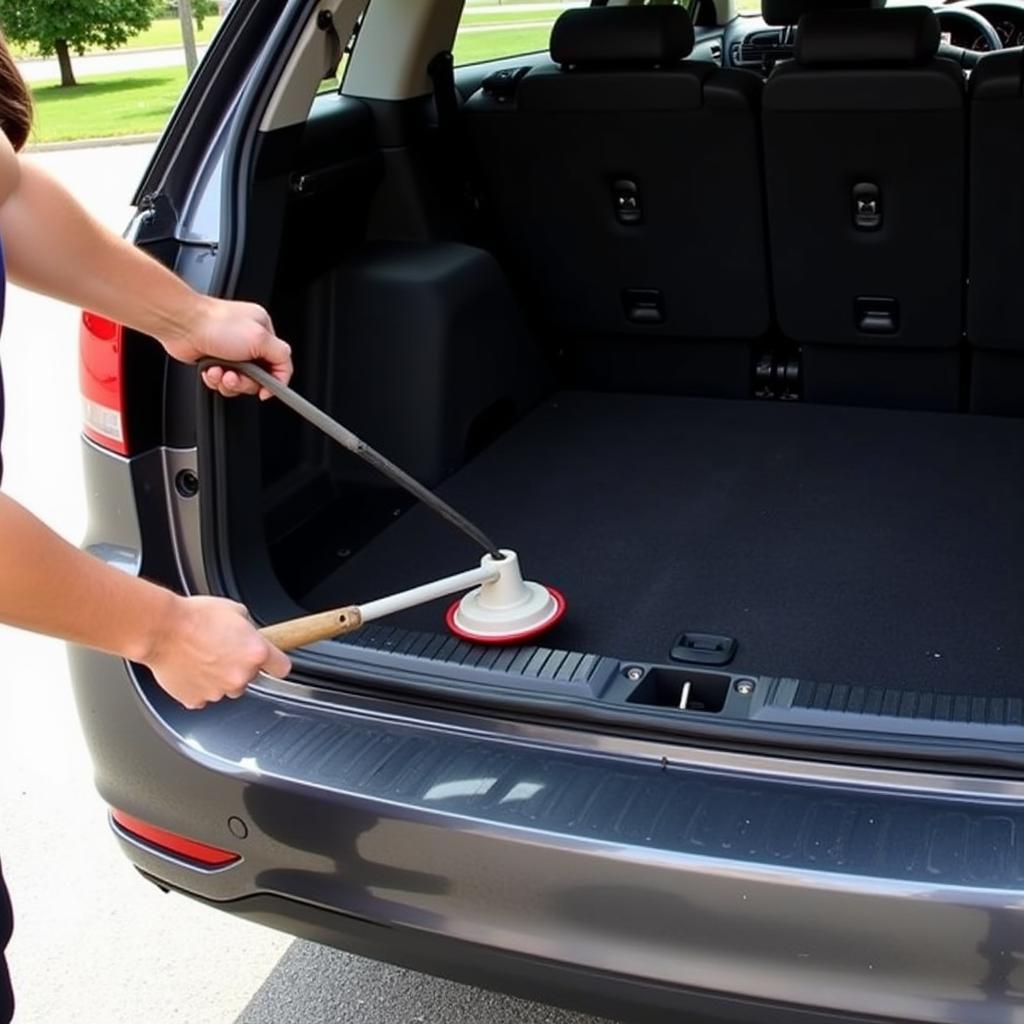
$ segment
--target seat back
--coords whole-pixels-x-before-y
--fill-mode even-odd
[[[947,407],[958,402],[958,349],[962,333],[965,161],[965,96],[962,72],[956,64],[935,57],[941,34],[932,11],[917,7],[811,12],[800,18],[793,61],[775,68],[765,87],[763,119],[768,212],[776,314],[783,335],[805,345],[805,396],[841,399],[848,386],[854,401],[859,388],[866,401],[889,398],[918,404],[911,392],[920,387],[920,404]],[[828,345],[867,350],[919,349],[945,353],[935,358],[859,361],[852,351],[828,354]],[[881,394],[864,393],[857,365],[871,378],[886,377],[889,365],[910,379],[877,381]]]
[[[768,330],[769,310],[759,145],[760,80],[754,75],[684,59],[693,47],[693,31],[687,12],[678,6],[580,8],[564,12],[553,27],[550,46],[553,63],[535,67],[518,80],[515,91],[480,89],[463,108],[469,135],[476,149],[484,194],[492,218],[499,254],[548,322],[576,334],[635,334],[699,338],[756,338]]]
[[[985,56],[972,73],[969,85],[970,111],[968,290],[967,336],[972,349],[971,406],[975,411],[1024,415],[1024,274],[1024,183],[1021,178],[1024,163],[1024,63],[1020,49]]]

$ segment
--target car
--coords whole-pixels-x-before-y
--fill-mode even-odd
[[[145,668],[80,648],[71,652],[77,704],[115,839],[145,880],[228,913],[369,957],[625,1021],[1005,1022],[1019,1013],[1024,927],[1024,333],[1023,6],[1008,0],[880,9],[870,0],[765,0],[761,14],[739,14],[732,1],[481,11],[457,0],[252,0],[233,6],[169,123],[139,189],[128,238],[204,292],[264,302],[295,354],[295,387],[519,555],[525,574],[564,593],[568,613],[550,632],[514,645],[468,642],[445,629],[449,597],[298,649],[288,680],[258,679],[242,699],[187,712],[163,693]],[[481,551],[432,512],[274,401],[223,401],[146,339],[86,312],[80,338],[91,553],[182,592],[230,595],[262,625],[372,599],[479,565]]]

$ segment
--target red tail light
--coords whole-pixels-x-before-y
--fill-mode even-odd
[[[83,407],[83,429],[86,436],[108,450],[127,455],[129,450],[125,433],[122,360],[123,328],[120,324],[89,312],[83,312],[80,330],[80,385]]]
[[[239,855],[233,852],[210,846],[152,825],[116,809],[111,809],[111,817],[120,828],[134,837],[162,850],[197,863],[205,867],[223,867],[241,860]]]

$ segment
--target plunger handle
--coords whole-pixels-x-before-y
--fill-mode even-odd
[[[313,614],[264,627],[259,632],[282,651],[289,651],[307,644],[329,639],[354,631],[365,624],[386,616],[498,579],[499,571],[493,564],[484,564],[477,568],[435,581],[360,605],[353,605]]]
[[[287,652],[305,645],[332,638],[357,630],[363,623],[363,616],[359,606],[349,606],[285,621],[262,628],[259,632],[269,641],[282,651]]]

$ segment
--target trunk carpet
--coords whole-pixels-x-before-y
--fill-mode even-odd
[[[483,526],[499,544],[518,549],[527,576],[559,587],[569,600],[568,616],[542,643],[645,661],[668,662],[669,649],[682,631],[728,634],[740,645],[729,670],[941,692],[1010,695],[1024,692],[1024,421],[986,417],[789,404],[565,392],[544,404],[443,485],[440,493]],[[366,600],[475,565],[479,554],[455,531],[418,506],[398,520],[306,596],[310,609]],[[444,602],[405,613],[390,621],[411,628],[442,631]]]

